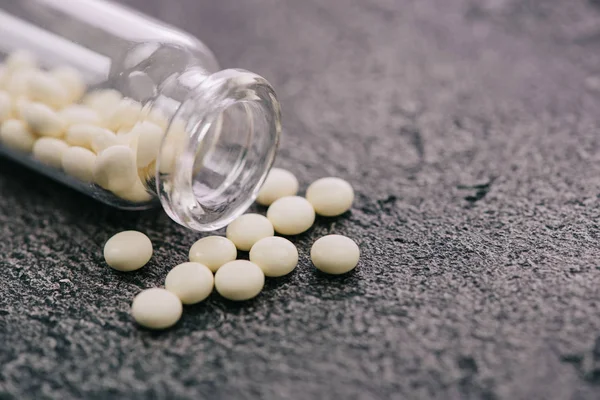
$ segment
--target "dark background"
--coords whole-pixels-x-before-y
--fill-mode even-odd
[[[169,268],[185,260],[189,246],[201,236],[178,227],[159,211],[136,213],[113,210],[8,161],[0,160],[0,398],[52,398],[361,399],[596,399],[600,397],[600,296],[599,237],[600,1],[582,0],[290,0],[158,1],[127,0],[128,4],[195,34],[211,47],[224,67],[243,67],[265,76],[277,89],[283,106],[285,135],[277,164],[296,173],[304,187],[314,179],[335,174],[352,182],[358,195],[351,213],[335,220],[320,218],[312,230],[296,239],[302,263],[290,277],[268,281],[265,291],[253,301],[234,305],[214,296],[204,304],[186,308],[178,327],[160,334],[136,328],[129,315],[130,300],[141,289],[161,284]],[[355,273],[332,279],[315,272],[307,257],[313,240],[328,233],[345,234],[359,242],[363,257]],[[156,247],[151,264],[136,273],[120,274],[105,267],[101,247],[111,235],[126,228],[147,232]]]

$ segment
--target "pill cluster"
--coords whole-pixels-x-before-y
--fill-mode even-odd
[[[240,216],[226,228],[226,237],[216,236],[204,237],[193,244],[189,252],[189,262],[178,265],[167,274],[163,288],[145,289],[134,298],[131,311],[138,324],[151,329],[165,329],[175,324],[182,315],[182,305],[194,304],[205,300],[215,289],[222,297],[234,301],[242,301],[254,298],[262,291],[266,277],[281,277],[290,273],[297,267],[299,256],[296,246],[286,238],[273,235],[297,235],[309,229],[315,221],[315,215],[332,216],[340,215],[350,209],[354,196],[353,188],[344,180],[337,178],[324,178],[316,181],[309,186],[305,198],[296,195],[299,187],[297,179],[288,171],[273,167],[257,198],[257,202],[268,207],[266,216],[251,213]],[[310,256],[315,268],[329,274],[343,274],[353,269],[357,265],[360,254],[359,248],[353,240],[341,235],[330,235],[319,238],[312,246]],[[107,264],[113,268],[122,271],[132,271],[140,268],[150,260],[152,253],[152,245],[146,235],[133,231],[126,231],[113,236],[105,245],[104,253]],[[239,251],[249,251],[249,261],[236,259]]]
[[[38,161],[59,170],[84,183],[95,184],[125,200],[138,203],[151,200],[152,196],[146,191],[143,182],[156,166],[155,162],[168,122],[160,112],[150,109],[112,89],[88,90],[80,72],[70,67],[62,66],[47,70],[40,68],[34,56],[26,51],[18,51],[8,56],[0,69],[0,143],[7,148],[32,155]],[[160,161],[167,170],[176,156],[173,152],[165,152],[165,159]],[[178,131],[172,138],[184,138],[183,124],[175,123],[171,126]]]

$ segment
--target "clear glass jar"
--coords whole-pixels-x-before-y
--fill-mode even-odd
[[[24,109],[34,101],[41,101],[31,92],[39,83],[31,83],[35,74],[60,80],[66,65],[78,71],[85,84],[86,95],[72,102],[89,107],[99,115],[98,125],[115,133],[116,145],[129,147],[135,158],[138,180],[132,181],[128,172],[114,172],[120,190],[105,189],[99,185],[97,166],[103,146],[90,147],[96,159],[91,182],[86,182],[66,173],[60,165],[51,166],[37,155],[35,145],[42,136],[32,123],[26,126],[33,134],[33,153],[0,140],[0,153],[110,205],[125,209],[144,209],[161,204],[171,218],[182,225],[198,231],[208,231],[223,227],[246,210],[254,199],[274,160],[281,130],[279,104],[272,87],[265,79],[253,73],[238,69],[219,70],[217,62],[208,48],[194,37],[124,6],[102,0],[17,0],[0,4],[0,53],[5,57],[0,88],[11,98],[11,110],[4,115],[4,119],[26,119]],[[149,122],[163,129],[149,165],[140,162],[140,148],[154,149],[140,125]],[[63,118],[64,131],[56,137],[67,142],[74,122]],[[49,104],[61,119],[65,114],[65,104]],[[90,133],[86,143],[100,140]],[[37,60],[37,65],[32,64],[31,55]]]

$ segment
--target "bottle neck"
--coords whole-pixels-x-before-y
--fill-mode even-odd
[[[264,78],[245,70],[229,69],[210,74],[199,68],[191,68],[180,74],[167,78],[159,88],[151,106],[166,116],[170,121],[157,158],[155,175],[146,183],[154,187],[164,209],[171,218],[182,225],[198,231],[209,231],[223,227],[245,211],[255,198],[275,158],[281,132],[280,107],[272,87]]]

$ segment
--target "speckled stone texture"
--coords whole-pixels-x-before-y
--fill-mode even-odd
[[[190,245],[201,236],[178,227],[159,211],[136,213],[113,210],[8,161],[0,161],[0,398],[331,399],[600,399],[600,254],[599,250],[600,120],[600,2],[584,0],[288,0],[154,1],[130,0],[126,2],[199,36],[213,49],[224,67],[243,67],[266,76],[278,90],[285,117],[285,136],[277,164],[296,172],[304,189],[313,179],[333,174],[352,181],[358,194],[352,212],[337,219],[319,219],[311,231],[295,239],[302,261],[291,277],[268,280],[265,292],[252,302],[234,305],[214,295],[204,304],[187,307],[177,328],[157,334],[136,328],[129,315],[130,301],[139,290],[161,284],[169,268],[185,260]],[[335,279],[316,272],[307,259],[311,243],[327,233],[345,234],[359,242],[363,258],[356,272]],[[156,248],[151,264],[137,273],[125,274],[109,270],[102,261],[102,245],[111,235],[126,228],[146,231]]]

